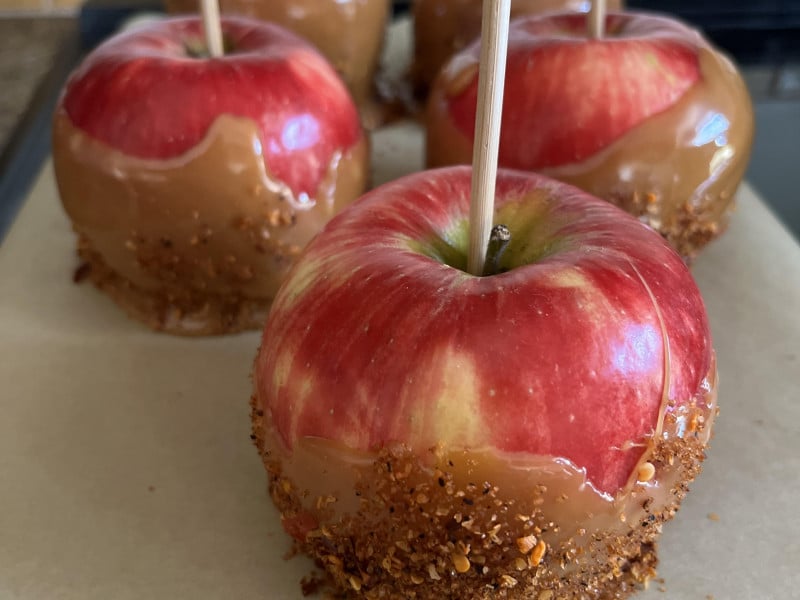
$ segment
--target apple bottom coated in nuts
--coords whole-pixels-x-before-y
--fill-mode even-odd
[[[75,277],[87,278],[132,316],[155,330],[184,335],[208,335],[260,328],[283,278],[302,247],[337,212],[363,192],[367,176],[368,144],[363,138],[352,149],[334,155],[312,201],[303,207],[279,180],[266,171],[262,157],[252,150],[259,145],[257,126],[248,120],[226,115],[217,118],[206,137],[188,157],[159,161],[138,159],[116,152],[78,130],[65,114],[58,114],[54,124],[54,154],[62,200],[79,236],[78,253],[83,265]]]
[[[511,236],[491,275],[475,277],[464,272],[471,170],[458,167],[414,175],[374,190],[337,217],[306,249],[276,297],[254,367],[253,435],[269,475],[270,490],[287,532],[324,568],[340,593],[356,598],[573,598],[606,599],[627,597],[656,576],[656,543],[663,524],[675,514],[691,480],[698,474],[716,411],[716,368],[703,301],[682,260],[654,231],[616,208],[567,185],[540,176],[500,170],[494,222],[506,225]]]
[[[158,20],[112,37],[90,53],[69,78],[55,113],[53,128],[53,160],[61,201],[79,238],[80,277],[88,278],[131,315],[154,329],[181,335],[209,335],[261,328],[270,303],[295,256],[335,213],[364,192],[369,172],[369,148],[353,100],[331,66],[310,44],[272,24],[228,16],[221,21],[227,52],[212,59],[205,54],[202,21],[198,17]]]

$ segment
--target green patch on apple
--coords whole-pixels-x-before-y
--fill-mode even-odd
[[[495,209],[494,230],[504,225],[510,233],[510,239],[497,244],[490,242],[487,254],[487,271],[484,275],[489,276],[504,273],[514,269],[534,264],[569,245],[569,238],[555,235],[560,228],[559,221],[549,208],[546,196],[536,193],[510,200]],[[407,239],[407,244],[412,251],[427,256],[440,263],[467,273],[467,256],[469,241],[468,219],[462,216],[441,232],[424,240]]]

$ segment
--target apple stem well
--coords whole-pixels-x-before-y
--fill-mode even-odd
[[[497,274],[501,272],[500,263],[503,253],[510,243],[511,237],[511,231],[506,225],[498,224],[493,227],[490,234],[483,274],[485,276],[489,276]]]
[[[604,32],[607,8],[606,7],[606,0],[592,0],[587,17],[588,34],[591,39],[600,39],[604,36]]]
[[[475,137],[472,160],[471,199],[469,217],[469,241],[467,271],[476,276],[484,275],[484,267],[491,230],[498,161],[499,145],[509,28],[511,0],[484,0],[483,9],[478,84],[478,99],[475,126]]]

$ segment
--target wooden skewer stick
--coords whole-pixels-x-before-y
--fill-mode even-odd
[[[593,39],[601,39],[604,35],[606,12],[606,0],[592,0],[588,17],[588,29],[589,37]]]
[[[472,162],[471,199],[469,226],[469,245],[467,266],[469,273],[478,276],[483,274],[493,217],[499,143],[507,52],[511,0],[483,0],[483,9],[475,137]]]
[[[221,57],[224,52],[218,0],[201,0],[201,8],[205,34],[208,50],[211,57]]]

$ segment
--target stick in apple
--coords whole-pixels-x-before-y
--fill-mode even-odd
[[[218,0],[201,0],[201,9],[207,46],[210,56],[215,57],[219,57],[223,55],[223,41]]]
[[[606,10],[606,0],[592,0],[587,21],[589,37],[593,39],[599,39],[603,37],[604,33]]]
[[[505,73],[511,0],[483,0],[483,13],[476,122],[476,132],[472,163],[471,198],[469,229],[468,271],[475,276],[483,275],[492,224]]]

